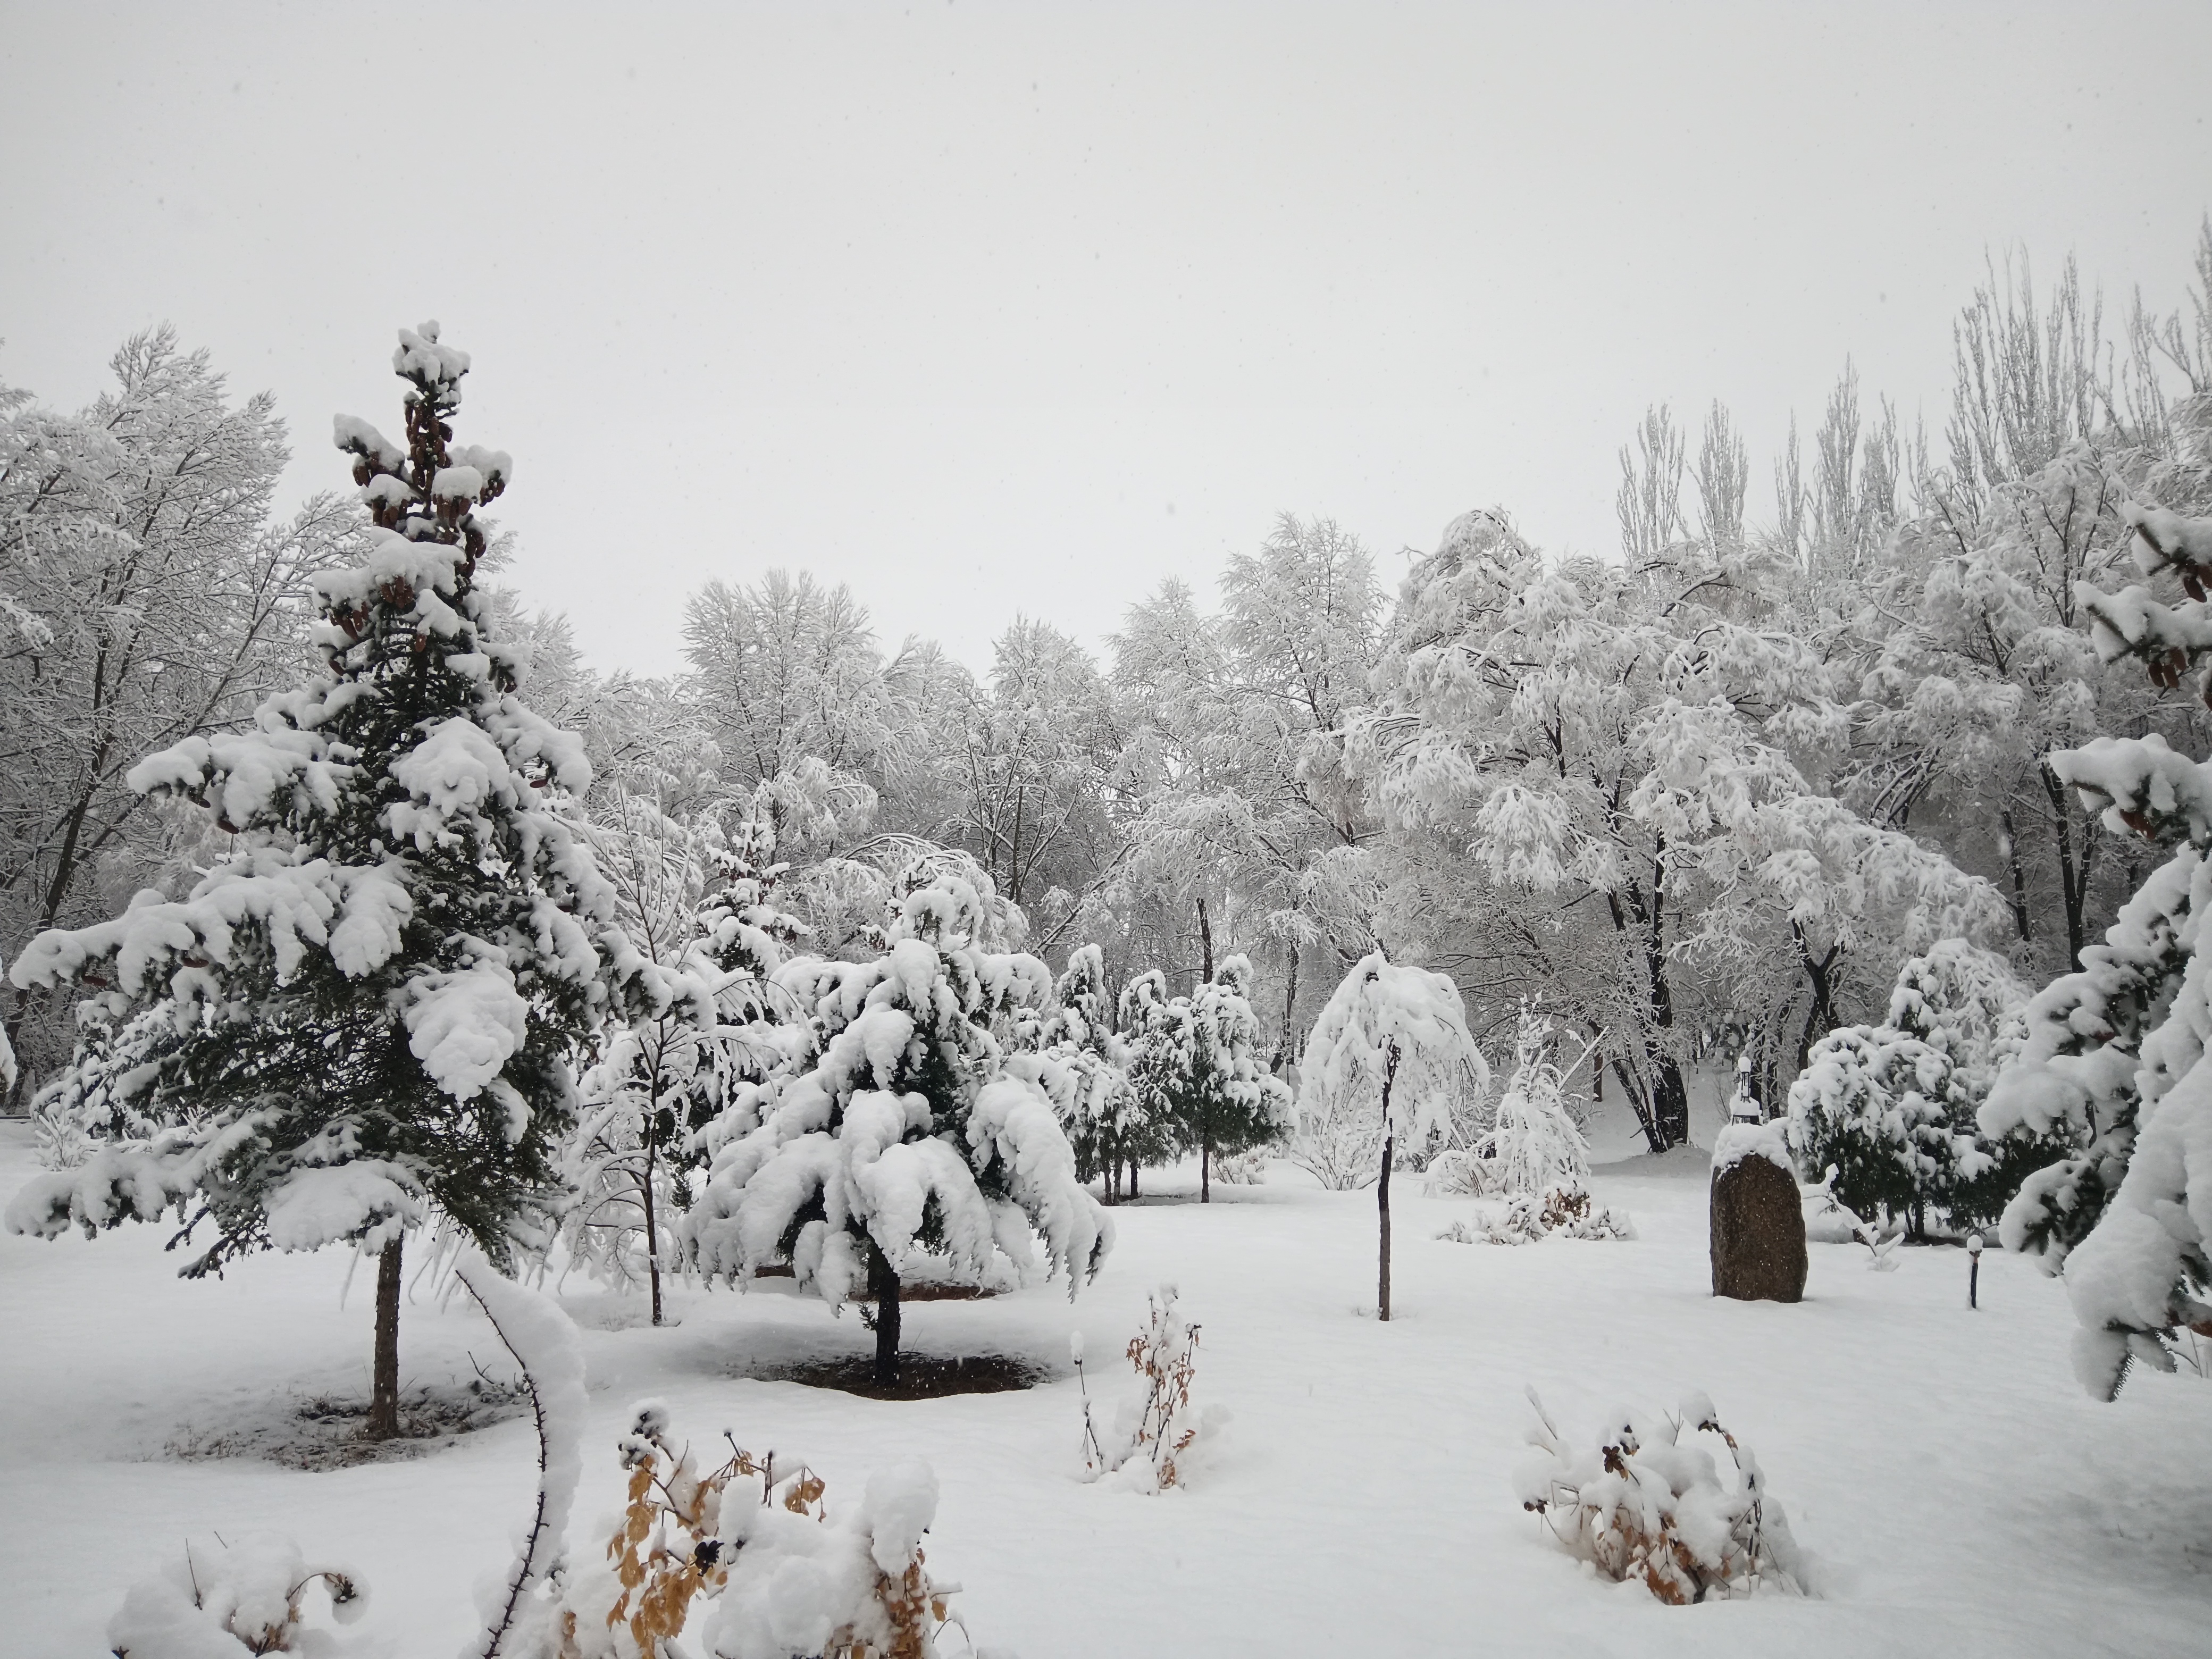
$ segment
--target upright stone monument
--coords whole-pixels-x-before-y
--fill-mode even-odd
[[[1800,1191],[1780,1123],[1738,1122],[1723,1127],[1714,1146],[1710,1194],[1711,1258],[1714,1295],[1747,1300],[1765,1299],[1792,1303],[1802,1299],[1808,1273],[1808,1260]]]

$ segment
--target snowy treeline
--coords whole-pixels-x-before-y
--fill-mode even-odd
[[[90,1171],[56,1179],[23,1225],[97,1225],[203,1194],[220,1230],[202,1261],[264,1243],[347,1237],[381,1246],[435,1213],[495,1254],[565,1224],[572,1255],[649,1281],[672,1259],[741,1275],[781,1259],[840,1301],[866,1283],[896,1328],[896,1256],[909,1244],[1018,1258],[1013,1216],[1078,1279],[1106,1233],[1076,1182],[1267,1143],[1291,1127],[1289,1079],[1322,1003],[1359,963],[1424,964],[1495,1052],[1537,1004],[1590,1091],[1624,1098],[1656,1150],[1687,1138],[1689,1070],[1714,1048],[1746,1053],[1770,1109],[1790,1095],[1798,1156],[1893,1212],[1995,1215],[2027,1179],[2004,1235],[2061,1261],[2105,1216],[2149,1109],[2195,1061],[2148,1038],[2192,969],[2197,764],[2212,724],[2183,675],[2203,655],[2212,480],[2212,224],[2206,228],[2193,321],[2135,313],[2114,339],[2069,267],[2050,292],[1994,274],[1958,319],[1954,410],[1935,440],[1843,375],[1809,440],[1782,446],[1762,516],[1747,441],[1717,404],[1692,434],[1658,407],[1620,451],[1620,550],[1546,552],[1501,508],[1463,514],[1389,592],[1370,551],[1334,523],[1288,517],[1225,568],[1214,605],[1172,580],[1131,607],[1102,657],[1042,623],[1016,620],[979,676],[918,638],[887,650],[857,597],[779,570],[704,588],[685,608],[683,672],[656,680],[586,672],[562,625],[495,586],[507,456],[447,441],[465,362],[427,327],[402,336],[408,444],[342,417],[359,492],[274,514],[281,428],[165,334],[124,348],[116,391],[75,416],[0,390],[0,902],[17,1103],[38,1096]],[[1385,1127],[1338,1123],[1309,1074],[1310,1164]],[[2005,1079],[2081,1060],[2084,1040],[2124,1054],[2060,1096]],[[365,1103],[381,1089],[452,1114],[386,1126]],[[269,1106],[270,1067],[298,1079],[312,1111]],[[2133,1012],[2091,1040],[2073,1014],[2089,1003]],[[2133,1291],[2110,1329],[2165,1329]],[[1407,1130],[1446,1124],[1425,1096]],[[356,1068],[310,1063],[336,1042]]]
[[[757,798],[791,867],[783,902],[828,957],[867,954],[898,870],[931,848],[964,851],[992,880],[1007,943],[1060,965],[1094,942],[1108,1008],[1147,970],[1184,995],[1237,955],[1273,1073],[1295,1062],[1304,1029],[1350,964],[1376,948],[1449,972],[1466,990],[1478,1040],[1502,1053],[1525,998],[1595,1046],[1582,1085],[1626,1095],[1658,1145],[1683,1136],[1686,1067],[1717,1042],[1754,1053],[1761,1097],[1776,1104],[1830,1029],[1881,1019],[1900,964],[1947,936],[1974,939],[2033,986],[2075,965],[2144,872],[2141,857],[2064,788],[2051,757],[2102,732],[2158,732],[2183,754],[2207,747],[2202,707],[2097,655],[2074,592],[2123,559],[2122,512],[2138,497],[2185,513],[2203,500],[2191,463],[2205,416],[2181,382],[2206,349],[2182,321],[2135,316],[2112,339],[2069,268],[2048,292],[1993,276],[1959,319],[1954,410],[1940,434],[1909,428],[1847,370],[1812,429],[1762,465],[1723,407],[1694,427],[1657,408],[1621,450],[1620,550],[1541,550],[1499,509],[1460,519],[1393,590],[1372,552],[1334,523],[1285,517],[1205,596],[1173,581],[1133,605],[1102,656],[1040,622],[1016,620],[980,673],[870,617],[861,597],[798,573],[738,571],[689,599],[680,672],[656,681],[584,671],[562,625],[488,586],[540,713],[582,735],[595,776],[587,809],[641,794],[675,823]],[[270,498],[283,437],[266,398],[234,401],[209,363],[155,336],[118,355],[118,390],[78,416],[53,414],[13,391],[0,409],[0,710],[9,764],[0,771],[0,931],[11,957],[40,927],[109,915],[137,888],[188,889],[208,826],[122,787],[137,757],[180,737],[234,727],[301,660],[304,575],[350,555],[362,510],[331,496],[281,517]],[[18,1103],[64,1060],[70,1036],[65,1002],[11,991],[7,1023],[25,1062]]]

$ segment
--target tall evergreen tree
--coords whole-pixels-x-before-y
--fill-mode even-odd
[[[617,995],[665,1003],[676,988],[635,950],[616,924],[616,896],[556,803],[590,781],[580,744],[535,714],[518,697],[519,659],[487,635],[488,603],[475,578],[488,541],[475,509],[501,494],[513,471],[504,453],[453,445],[450,423],[470,362],[428,324],[400,333],[394,369],[406,383],[404,447],[351,416],[335,422],[371,520],[365,563],[315,577],[321,671],[263,702],[250,732],[186,740],[141,761],[128,775],[133,789],[191,799],[211,811],[233,842],[182,902],[143,892],[122,916],[88,928],[41,933],[13,965],[18,986],[76,981],[94,988],[92,1032],[64,1088],[138,1139],[30,1183],[9,1207],[9,1229],[46,1235],[177,1213],[184,1238],[213,1229],[182,1272],[198,1278],[258,1248],[301,1249],[345,1240],[380,1257],[371,1434],[397,1432],[398,1293],[404,1234],[441,1217],[505,1264],[515,1238],[544,1232],[562,1193],[556,1149],[573,1115],[572,1055]]]

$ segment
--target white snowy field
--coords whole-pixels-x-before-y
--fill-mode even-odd
[[[1171,1278],[1203,1329],[1198,1390],[1236,1414],[1224,1450],[1186,1490],[1152,1498],[1082,1484],[1073,1376],[1024,1392],[885,1403],[738,1375],[773,1358],[864,1350],[868,1333],[783,1286],[745,1295],[678,1291],[673,1329],[628,1324],[640,1310],[594,1293],[567,1297],[584,1331],[594,1417],[572,1548],[597,1549],[620,1493],[612,1445],[633,1401],[665,1400],[680,1431],[807,1460],[827,1479],[833,1512],[880,1462],[916,1451],[933,1463],[944,1493],[928,1554],[978,1638],[1037,1659],[1141,1654],[1306,1656],[1558,1651],[1589,1655],[2148,1655],[2206,1652],[2212,1620],[2212,1395],[2197,1378],[2139,1376],[2112,1407],[2083,1397],[2066,1366],[2070,1320],[2061,1290],[2016,1259],[1984,1259],[1982,1310],[1967,1311],[1963,1252],[1910,1249],[1895,1273],[1870,1273],[1858,1247],[1814,1246],[1808,1300],[1796,1307],[1717,1302],[1708,1295],[1701,1157],[1601,1170],[1596,1194],[1634,1215],[1638,1241],[1468,1247],[1432,1237],[1469,1206],[1398,1182],[1394,1322],[1376,1322],[1374,1198],[1276,1184],[1121,1208],[1118,1247],[1098,1281],[1071,1304],[1058,1285],[983,1302],[910,1304],[911,1351],[1027,1355],[1066,1374],[1068,1333],[1086,1333],[1093,1390],[1110,1401],[1128,1385],[1115,1353],[1142,1321],[1147,1287]],[[362,1571],[374,1599],[359,1632],[407,1659],[457,1650],[471,1625],[471,1580],[502,1566],[535,1480],[530,1428],[511,1420],[412,1459],[312,1474],[246,1459],[179,1462],[164,1447],[289,1416],[305,1396],[367,1390],[370,1280],[341,1309],[342,1255],[260,1257],[220,1282],[179,1284],[154,1228],[88,1240],[0,1242],[0,1656],[93,1656],[125,1586],[187,1534],[274,1527]],[[1514,1498],[1527,1382],[1577,1433],[1617,1402],[1667,1407],[1698,1389],[1759,1456],[1802,1544],[1819,1556],[1824,1595],[1676,1608],[1583,1575]],[[507,1369],[474,1307],[415,1303],[402,1317],[403,1373],[413,1383]],[[0,1125],[0,1200],[33,1168],[23,1128]]]

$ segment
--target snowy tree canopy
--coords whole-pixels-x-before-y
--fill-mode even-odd
[[[1462,994],[1449,976],[1411,965],[1394,963],[1378,952],[1361,959],[1344,978],[1315,1023],[1304,1059],[1301,1110],[1327,1092],[1375,1100],[1391,1136],[1410,1139],[1449,1126],[1457,1102],[1467,1094],[1480,1095],[1489,1088],[1490,1069],[1467,1029]]]

